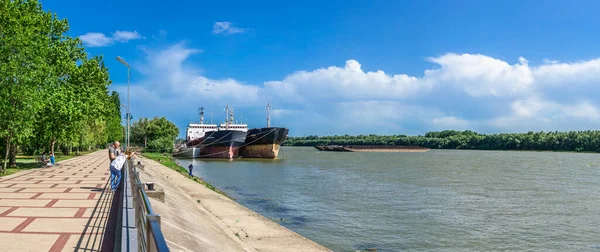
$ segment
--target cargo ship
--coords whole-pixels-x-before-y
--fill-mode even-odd
[[[348,152],[426,152],[430,150],[429,148],[420,147],[416,146],[405,146],[383,145],[322,145],[314,147],[320,151],[325,151]]]
[[[194,158],[228,158],[230,159],[239,157],[239,149],[245,142],[248,129],[247,124],[234,124],[233,109],[228,106],[226,108],[226,121],[218,126],[215,124],[204,124],[204,107],[200,108],[200,123],[190,123],[186,130],[186,141],[177,145],[173,154],[174,157]]]
[[[271,106],[267,103],[267,127],[263,128],[254,128],[249,130],[243,147],[240,150],[240,155],[245,158],[256,158],[277,159],[281,145],[287,138],[289,130],[287,128],[279,127],[270,127],[270,112]]]

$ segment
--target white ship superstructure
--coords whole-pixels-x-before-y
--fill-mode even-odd
[[[246,132],[248,131],[248,125],[240,122],[241,123],[235,123],[234,118],[234,109],[227,106],[226,109],[226,115],[227,115],[225,123],[221,123],[218,130],[230,130]]]
[[[187,142],[192,141],[196,139],[204,137],[207,132],[215,131],[219,130],[216,124],[204,124],[204,109],[202,106],[199,111],[200,119],[199,123],[190,123],[187,128],[186,136]]]

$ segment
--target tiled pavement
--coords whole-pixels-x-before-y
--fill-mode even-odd
[[[0,251],[101,251],[104,242],[104,250],[113,245],[114,229],[110,228],[105,231],[105,227],[109,225],[109,218],[113,195],[107,185],[109,174],[109,164],[107,151],[105,150],[63,161],[51,168],[42,168],[23,172],[0,178]]]

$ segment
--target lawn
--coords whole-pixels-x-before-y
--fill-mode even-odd
[[[16,162],[18,167],[7,167],[7,172],[5,173],[0,172],[0,177],[10,175],[16,173],[20,171],[38,168],[41,168],[43,165],[35,161],[35,157],[33,156],[17,155]],[[55,155],[55,162],[63,161],[78,156],[74,154],[72,155]],[[4,164],[3,160],[0,160],[1,164],[0,167],[0,171]],[[80,152],[80,155],[85,155],[91,152]]]

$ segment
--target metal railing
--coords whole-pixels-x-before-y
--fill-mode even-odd
[[[147,195],[144,186],[139,177],[139,172],[129,159],[124,165],[123,169],[122,198],[120,222],[122,227],[117,234],[120,238],[120,251],[136,251],[165,252],[169,251],[167,244],[160,227],[160,216],[154,212]],[[115,251],[119,250],[115,245]]]

